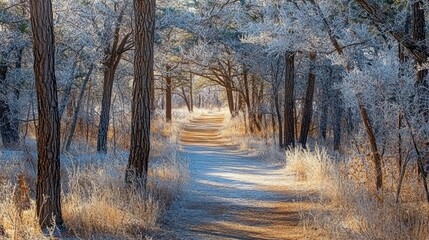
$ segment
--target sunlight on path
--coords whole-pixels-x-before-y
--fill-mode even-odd
[[[166,223],[169,232],[161,238],[168,239],[313,239],[303,235],[303,227],[298,225],[300,211],[308,210],[310,205],[308,197],[301,193],[293,180],[293,176],[286,174],[281,166],[274,166],[251,157],[245,151],[239,151],[237,146],[232,145],[229,140],[222,137],[220,131],[223,126],[225,115],[218,113],[212,113],[203,115],[192,120],[185,126],[181,136],[183,147],[182,155],[189,159],[190,171],[190,182],[180,199],[176,202],[169,213]]]

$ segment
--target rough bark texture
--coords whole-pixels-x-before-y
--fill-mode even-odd
[[[128,184],[138,184],[136,185],[146,187],[146,179],[148,167],[148,163],[150,148],[150,127],[151,105],[151,87],[153,80],[154,48],[155,18],[155,10],[156,4],[155,0],[134,0],[135,29],[134,27],[135,41],[134,73],[132,112],[131,135],[130,153],[126,174],[126,180]]]
[[[166,83],[166,97],[165,95],[166,103],[166,120],[167,122],[171,122],[172,118],[172,80],[170,74],[169,76],[169,72],[171,68],[172,67],[168,66],[166,68],[167,72]]]
[[[294,130],[295,132],[294,107],[295,109],[294,102],[294,60],[295,54],[292,52],[286,52],[285,57],[286,68],[285,77],[285,94],[284,125],[284,145],[285,149],[287,149],[295,147],[295,137]]]
[[[311,53],[310,56],[311,65],[309,74],[305,101],[304,106],[300,136],[299,140],[302,147],[306,148],[307,139],[312,119],[313,111],[313,100],[315,84],[316,77],[314,73],[314,64],[316,57],[316,53]]]
[[[57,90],[54,65],[54,57],[55,53],[54,46],[53,21],[52,8],[51,0],[40,1],[34,0],[30,0],[30,11],[33,36],[34,69],[38,102],[39,122],[37,135],[38,155],[37,189],[36,194],[37,196],[36,211],[41,227],[44,228],[54,224],[59,225],[63,224],[61,212],[61,206],[60,195],[61,191],[60,180],[60,127],[58,103]]]

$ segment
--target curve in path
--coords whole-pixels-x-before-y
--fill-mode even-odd
[[[303,235],[303,228],[299,224],[300,213],[310,206],[308,195],[299,191],[292,175],[287,175],[281,166],[274,166],[252,157],[246,151],[240,151],[225,138],[221,134],[225,116],[219,113],[212,113],[203,115],[192,120],[185,126],[181,134],[181,140],[183,147],[182,155],[189,160],[190,170],[190,181],[179,200],[175,202],[168,214],[166,225],[169,230],[162,238],[167,239],[300,239],[311,237]]]

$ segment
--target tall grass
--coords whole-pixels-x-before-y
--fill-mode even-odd
[[[181,159],[175,150],[171,150],[151,164],[148,180],[148,186],[146,191],[131,191],[125,186],[124,175],[126,164],[126,159],[105,159],[101,161],[94,156],[87,157],[86,163],[69,163],[62,173],[63,177],[62,212],[68,233],[76,237],[87,239],[101,239],[107,237],[112,238],[131,239],[140,238],[144,235],[156,230],[158,221],[162,218],[165,210],[168,206],[178,195],[182,186],[187,179],[187,163]],[[26,189],[12,179],[4,179],[0,185],[0,225],[4,232],[2,237],[16,239],[36,239],[43,238],[42,232],[38,226],[35,214],[34,185],[29,187],[29,195],[27,199],[20,197]],[[23,201],[29,201],[28,207],[22,208]],[[35,178],[31,175],[26,175],[28,179]],[[34,182],[34,180],[25,180],[29,182]]]
[[[353,159],[347,159],[340,161],[338,157],[333,157],[325,150],[319,147],[312,150],[294,149],[286,153],[286,169],[295,173],[298,181],[304,182],[310,187],[319,191],[320,199],[315,205],[315,210],[311,213],[312,219],[311,224],[325,230],[330,239],[429,239],[429,208],[422,198],[415,197],[421,194],[414,187],[414,191],[404,191],[406,195],[401,203],[396,203],[394,193],[388,188],[384,189],[382,200],[377,198],[371,188],[372,184],[366,184],[372,182],[363,175],[359,178],[353,175],[357,172],[350,163]],[[407,181],[412,182],[411,175]],[[370,170],[367,177],[371,178]]]
[[[76,139],[74,147],[74,155],[66,153],[61,156],[62,166],[61,174],[62,178],[62,211],[66,229],[65,236],[81,239],[143,239],[159,230],[159,222],[165,215],[166,210],[169,206],[180,194],[181,189],[188,179],[188,168],[186,159],[182,159],[178,152],[177,135],[181,126],[188,118],[185,111],[174,111],[173,124],[167,124],[160,118],[154,120],[151,143],[152,147],[148,177],[148,185],[145,191],[126,188],[124,178],[127,161],[127,152],[118,147],[116,154],[99,155],[90,151],[94,150],[88,147],[85,152],[77,146],[82,142]],[[53,232],[43,233],[38,225],[35,207],[35,185],[36,173],[35,169],[36,157],[35,148],[29,148],[29,154],[2,154],[0,160],[2,164],[0,171],[0,239],[49,239]]]

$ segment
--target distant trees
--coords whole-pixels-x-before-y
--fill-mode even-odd
[[[133,95],[132,106],[131,135],[130,153],[126,173],[126,180],[128,184],[136,184],[145,187],[147,175],[149,154],[150,150],[150,132],[151,98],[151,90],[154,74],[154,48],[155,26],[155,16],[156,0],[134,0],[134,14],[135,18],[134,35],[135,44],[134,67]]]
[[[49,227],[53,225],[62,226],[63,222],[61,211],[61,200],[60,196],[61,192],[60,169],[60,125],[55,70],[55,58],[54,35],[52,4],[50,0],[42,1],[30,0],[30,12],[33,37],[34,70],[36,85],[38,104],[39,121],[37,135],[38,154],[37,189],[37,206],[36,211],[40,224],[42,228]]]

